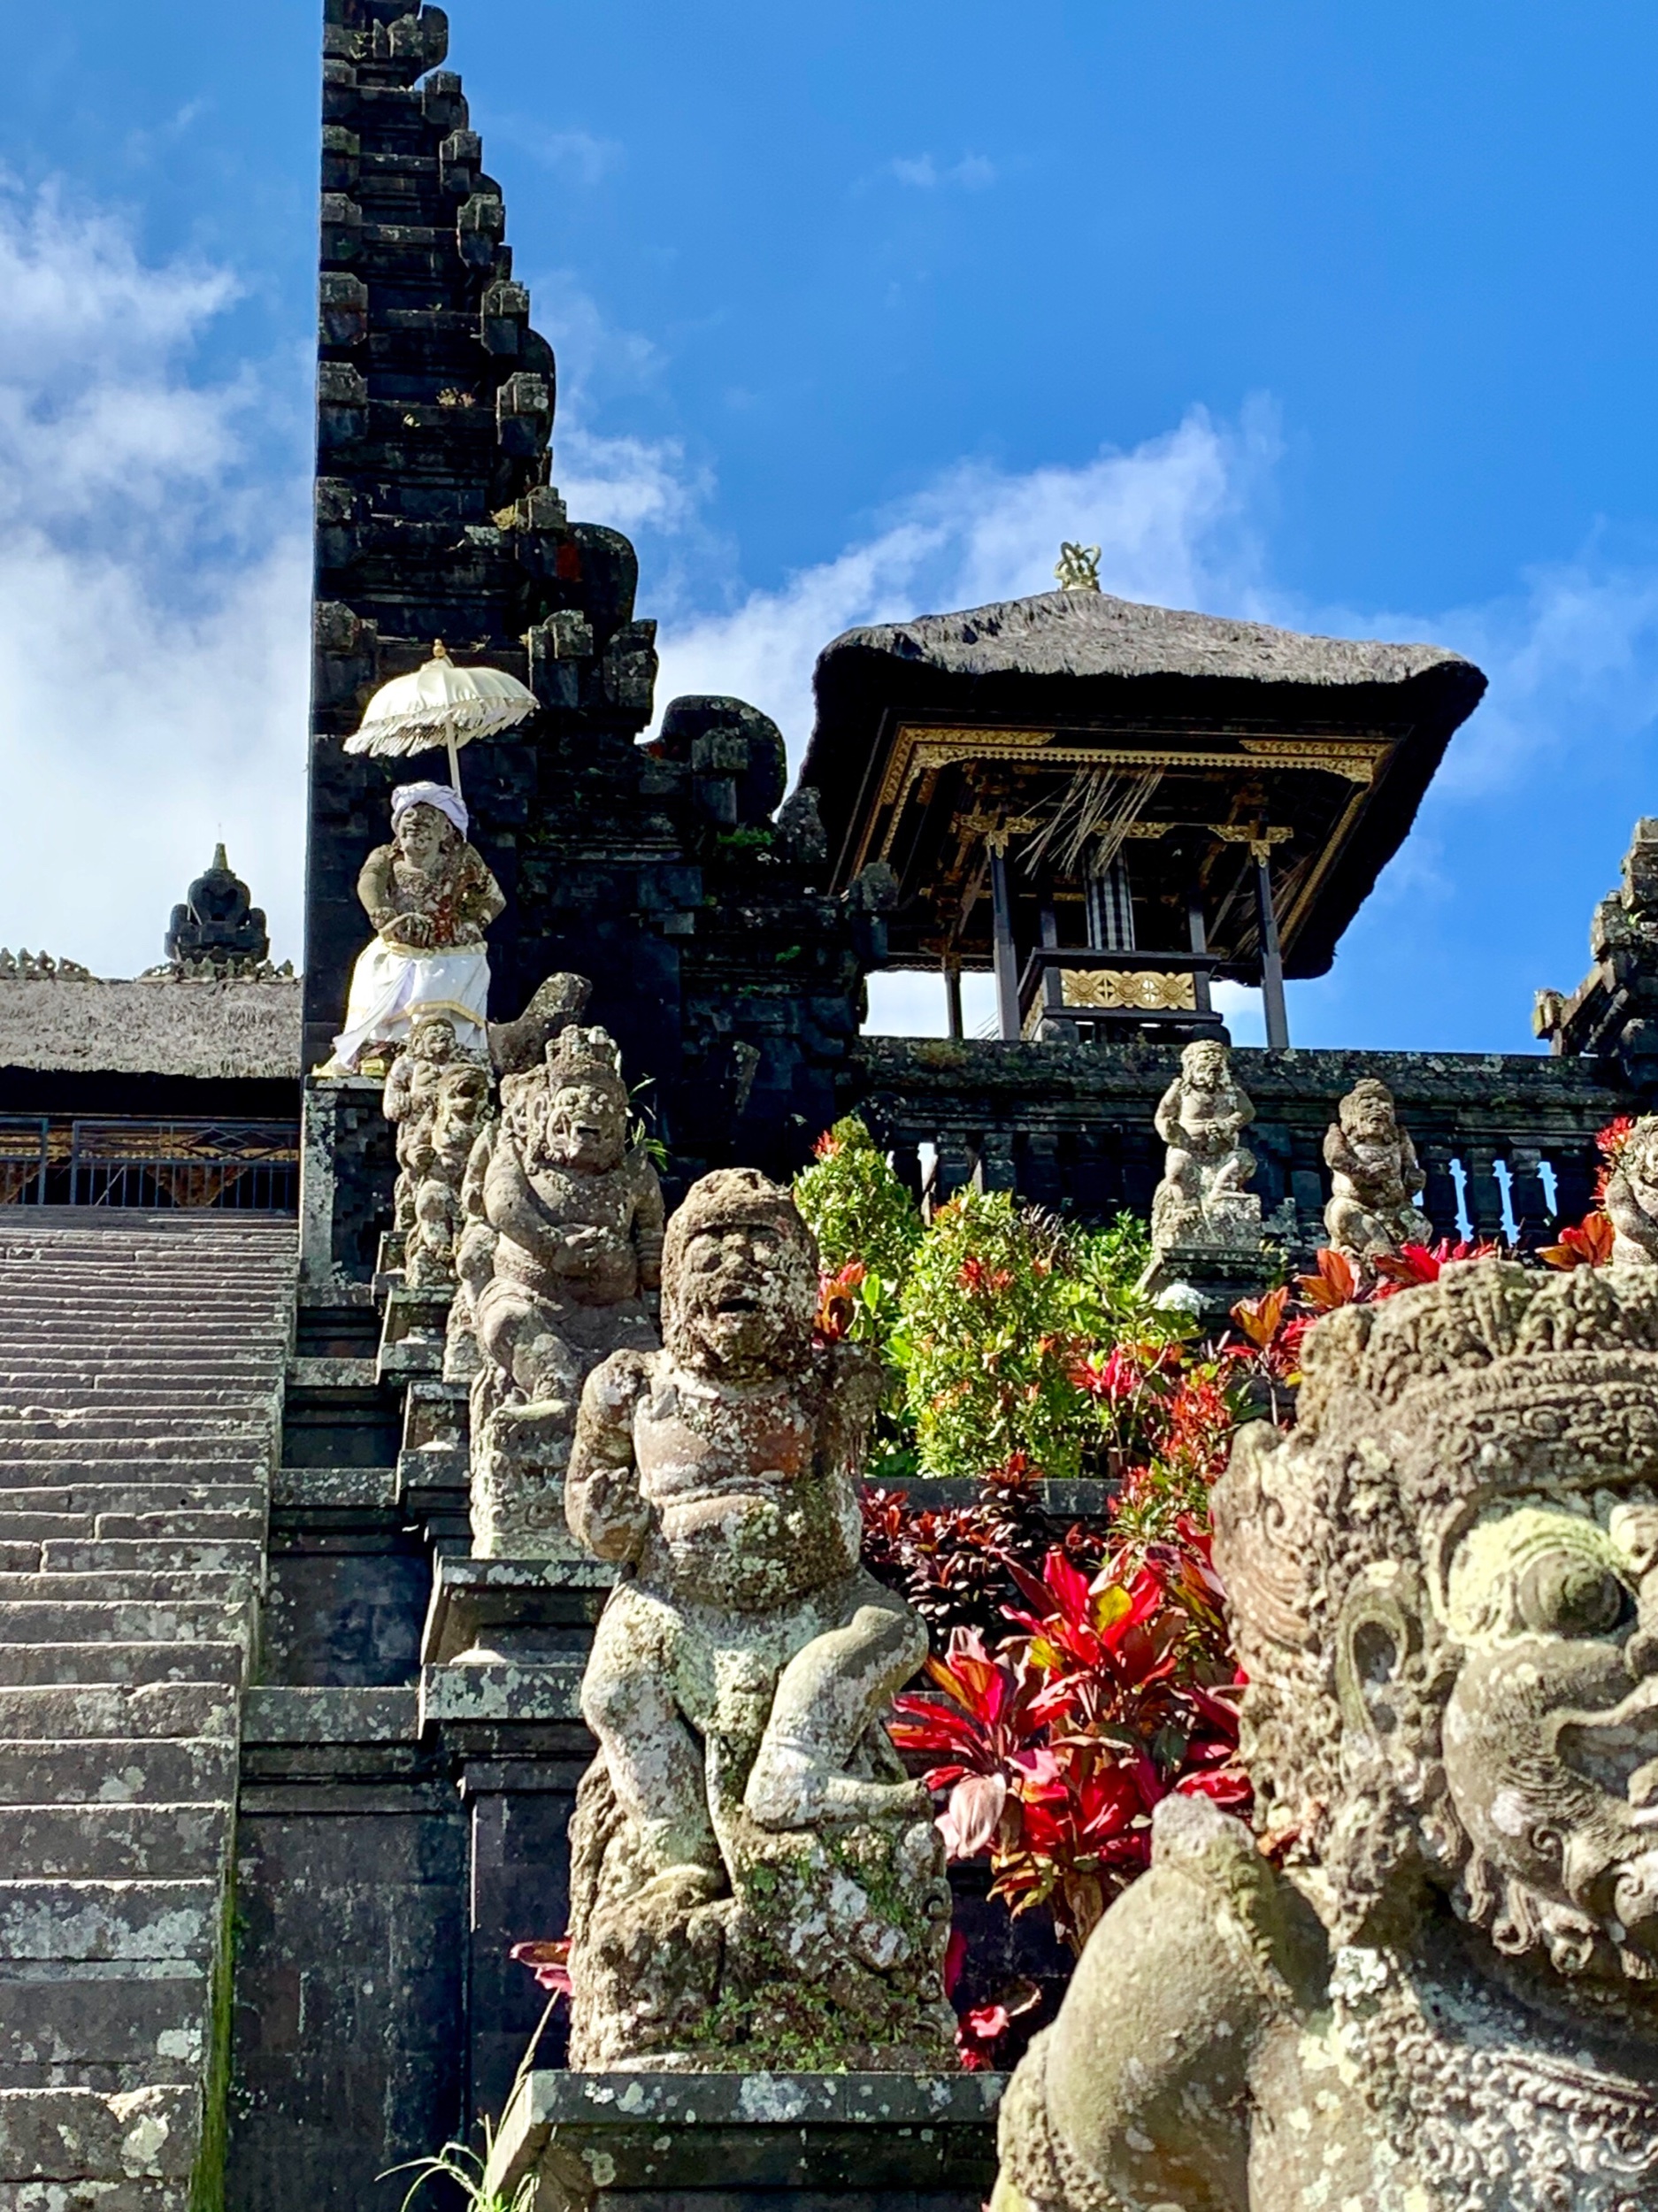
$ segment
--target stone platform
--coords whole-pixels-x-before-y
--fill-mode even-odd
[[[1007,2077],[993,2073],[917,2076],[902,2074],[572,2073],[548,2070],[528,2074],[504,2116],[486,2176],[486,2188],[505,2201],[532,2171],[540,2176],[535,2212],[595,2207],[595,2212],[646,2212],[670,2201],[685,2212],[786,2211],[810,2198],[814,2212],[869,2212],[895,2193],[928,2212],[978,2212],[996,2177],[995,2118]]]

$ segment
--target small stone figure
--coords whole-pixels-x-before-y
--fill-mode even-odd
[[[1243,1739],[1260,1838],[1200,1798],[1167,1797],[1154,1816],[1152,1868],[1113,1904],[1089,1944],[1055,2024],[1033,2043],[1003,2101],[998,2212],[1140,2212],[1171,2205],[1236,2212],[1654,2212],[1658,2186],[1658,1270],[1610,1267],[1551,1275],[1495,1259],[1447,1266],[1434,1284],[1332,1314],[1307,1335],[1297,1429],[1246,1428],[1214,1493],[1215,1562],[1225,1583],[1244,1676]]]
[[[1240,1141],[1240,1132],[1254,1118],[1254,1106],[1232,1074],[1227,1047],[1211,1039],[1189,1043],[1181,1054],[1181,1073],[1165,1092],[1155,1113],[1155,1125],[1168,1148],[1163,1178],[1153,1195],[1152,1242],[1158,1251],[1182,1243],[1258,1242],[1262,1228],[1261,1201],[1244,1188],[1255,1173],[1255,1158]]]
[[[1410,1137],[1398,1124],[1392,1091],[1378,1079],[1362,1079],[1341,1100],[1324,1140],[1324,1156],[1332,1176],[1332,1191],[1324,1213],[1328,1242],[1352,1262],[1364,1282],[1373,1279],[1375,1255],[1394,1253],[1406,1242],[1426,1243],[1432,1236],[1431,1224],[1412,1201],[1423,1187],[1424,1177]]]
[[[439,1085],[457,1057],[455,1025],[446,1016],[432,1014],[414,1023],[406,1048],[398,1055],[388,1074],[382,1096],[382,1111],[396,1130],[395,1143],[399,1171],[394,1192],[394,1232],[406,1237],[414,1220],[417,1192],[431,1164],[433,1132],[437,1112]]]
[[[817,1249],[788,1192],[741,1168],[703,1177],[669,1225],[664,1265],[664,1348],[614,1355],[587,1382],[565,1496],[572,1530],[586,1547],[622,1571],[596,1633],[581,1701],[602,1751],[581,1786],[572,1832],[571,2064],[584,2069],[933,2070],[950,2062],[953,2024],[941,1982],[950,1906],[941,1846],[923,1787],[908,1779],[883,1725],[892,1696],[925,1656],[927,1637],[917,1614],[861,1566],[856,1475],[879,1381],[870,1356],[851,1344],[814,1345]]]
[[[251,905],[248,887],[229,870],[225,844],[217,843],[211,866],[190,884],[185,902],[173,907],[163,945],[174,972],[231,975],[254,971],[268,961],[270,944],[265,913]]]
[[[1612,1263],[1622,1265],[1658,1266],[1658,1117],[1645,1116],[1637,1120],[1623,1142],[1607,1183],[1603,1205],[1614,1228]]]
[[[466,840],[469,813],[458,793],[448,787],[424,781],[397,787],[391,797],[393,841],[372,851],[361,872],[357,892],[378,934],[358,958],[352,976],[346,1018],[324,1073],[349,1073],[375,1051],[403,1043],[422,1008],[442,1012],[452,1021],[460,1048],[479,1056],[487,1051],[486,1026],[489,972],[483,933],[504,908],[504,895],[481,856]]]
[[[438,1079],[423,1171],[414,1195],[412,1217],[404,1235],[404,1282],[410,1288],[445,1288],[457,1283],[457,1256],[464,1222],[463,1186],[472,1155],[481,1129],[491,1114],[491,1088],[488,1070],[477,1062],[457,1057],[443,1067]]]
[[[480,1279],[472,1297],[480,1364],[472,1391],[472,1515],[477,1556],[551,1556],[566,1545],[561,1490],[582,1383],[594,1366],[619,1347],[651,1348],[657,1340],[649,1306],[658,1287],[664,1210],[659,1181],[644,1146],[628,1146],[628,1097],[615,1045],[603,1030],[565,1027],[538,1070],[503,1079],[502,1117],[484,1159],[470,1169],[486,1233],[464,1233],[465,1267]],[[487,1249],[490,1272],[482,1281],[480,1262]]]

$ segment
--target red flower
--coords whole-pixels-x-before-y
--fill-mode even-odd
[[[1013,1280],[1012,1271],[1004,1268],[991,1268],[982,1258],[971,1255],[962,1263],[957,1278],[959,1286],[973,1295],[990,1295],[1009,1288]]]
[[[555,1994],[570,1995],[572,1987],[568,1969],[570,1939],[538,1939],[521,1942],[512,1947],[508,1954],[511,1960],[532,1970],[538,1986]]]
[[[1570,1271],[1580,1265],[1596,1266],[1605,1264],[1611,1256],[1616,1234],[1610,1218],[1600,1211],[1590,1211],[1578,1225],[1563,1228],[1559,1244],[1539,1248],[1539,1257],[1552,1267]]]
[[[816,1160],[824,1161],[836,1157],[844,1148],[843,1141],[838,1138],[831,1131],[823,1133],[816,1141],[813,1148],[813,1156]]]
[[[1374,1263],[1381,1282],[1377,1294],[1379,1300],[1398,1290],[1436,1281],[1446,1264],[1495,1256],[1501,1248],[1493,1240],[1477,1242],[1442,1240],[1431,1248],[1419,1243],[1404,1243],[1396,1254],[1378,1254]]]
[[[1096,1400],[1116,1407],[1133,1396],[1147,1379],[1143,1368],[1119,1346],[1105,1356],[1096,1350],[1071,1367],[1068,1378],[1074,1386]]]

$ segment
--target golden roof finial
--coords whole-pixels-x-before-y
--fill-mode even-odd
[[[1086,546],[1071,541],[1063,541],[1054,572],[1062,590],[1099,592],[1101,588],[1098,573],[1101,549],[1098,545]]]

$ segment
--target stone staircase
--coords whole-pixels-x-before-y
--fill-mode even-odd
[[[215,2201],[222,2140],[239,1712],[257,1628],[272,1471],[292,1310],[296,1237],[288,1224],[203,1217],[52,1213],[13,1217],[0,1228],[0,2212],[157,2212]]]

